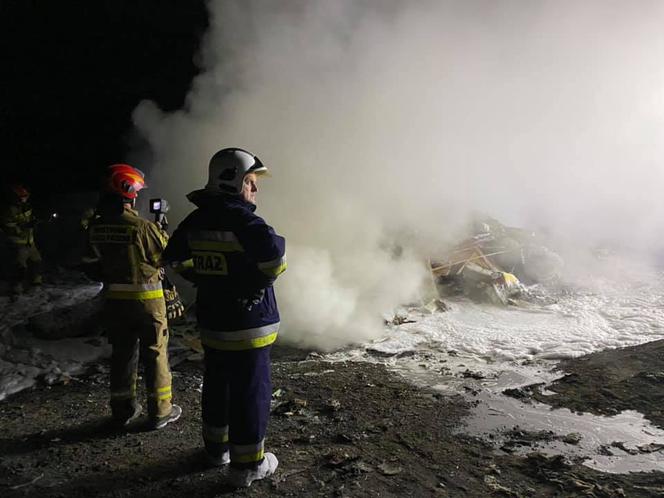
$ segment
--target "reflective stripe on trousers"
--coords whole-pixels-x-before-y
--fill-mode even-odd
[[[217,331],[200,328],[201,340],[202,344],[214,349],[226,351],[235,351],[261,348],[270,345],[276,341],[277,336],[280,323],[276,323],[267,325],[260,327],[248,329],[231,331]]]
[[[229,426],[217,427],[211,425],[203,422],[202,429],[202,436],[205,441],[209,441],[214,443],[223,444],[228,443],[229,437]]]
[[[134,399],[136,396],[136,388],[135,385],[133,389],[118,391],[111,391],[110,395],[112,400],[118,399],[116,400]]]
[[[231,461],[235,463],[249,463],[258,462],[264,458],[264,439],[257,443],[258,444],[242,445],[231,444],[230,447]]]
[[[254,468],[263,458],[263,446],[270,414],[270,405],[272,390],[270,375],[270,358],[271,346],[240,351],[219,351],[205,346],[205,373],[201,404],[204,427],[203,437],[206,448],[210,454],[219,456],[228,449],[231,453],[231,465],[240,468]],[[228,443],[224,441],[223,432],[228,425]],[[216,442],[210,438],[217,436]]]
[[[32,240],[29,238],[10,237],[12,236],[8,237],[8,238],[10,242],[16,245],[32,245]]]
[[[148,392],[148,397],[156,399],[160,401],[163,400],[167,400],[172,398],[172,389],[170,385],[169,386],[158,388],[153,392]]]
[[[105,296],[109,299],[128,300],[146,300],[163,298],[162,282],[158,282],[153,284],[118,284],[114,283],[108,284],[108,290]]]

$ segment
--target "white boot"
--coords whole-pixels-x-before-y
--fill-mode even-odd
[[[249,487],[253,481],[259,480],[268,477],[274,473],[278,465],[278,460],[274,454],[266,452],[263,460],[259,466],[255,469],[239,469],[231,468],[229,475],[229,481],[231,485],[238,488],[243,487]]]

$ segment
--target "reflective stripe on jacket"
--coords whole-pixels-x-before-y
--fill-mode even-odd
[[[114,283],[108,284],[106,297],[110,299],[141,300],[145,300],[163,298],[164,296],[161,281],[153,284],[116,284]]]
[[[203,344],[216,349],[227,350],[239,350],[263,347],[273,343],[277,336],[280,319],[272,283],[286,269],[285,242],[263,219],[254,214],[255,206],[237,196],[204,194],[189,197],[199,207],[185,219],[174,232],[164,253],[164,260],[189,270],[191,279],[197,284],[197,316]]]
[[[121,212],[106,212],[102,210],[99,217],[91,222],[89,230],[89,241],[100,259],[101,273],[109,299],[132,300],[147,300],[163,298],[163,292],[159,272],[162,253],[167,243],[168,237],[156,224],[139,216],[137,212],[125,205]]]
[[[256,328],[233,331],[222,331],[210,330],[203,328],[199,328],[202,344],[215,349],[230,351],[234,351],[259,348],[270,345],[276,341],[279,327],[279,322]]]

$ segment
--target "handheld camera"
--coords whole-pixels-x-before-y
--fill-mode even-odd
[[[168,226],[168,221],[166,215],[170,207],[166,199],[157,198],[149,200],[149,209],[150,213],[154,214],[155,218],[155,222],[160,225],[163,230],[167,230]]]

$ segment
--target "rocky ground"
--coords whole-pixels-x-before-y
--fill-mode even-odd
[[[656,472],[621,475],[600,473],[561,457],[547,457],[535,451],[524,456],[494,450],[489,443],[457,432],[473,402],[459,396],[446,396],[410,385],[380,365],[356,362],[327,363],[315,354],[277,347],[274,352],[274,399],[268,446],[279,457],[280,467],[272,478],[243,491],[234,491],[225,486],[222,471],[205,467],[200,455],[200,390],[202,376],[201,361],[184,360],[173,368],[177,402],[185,408],[183,418],[160,432],[144,431],[141,420],[121,434],[106,429],[108,385],[104,362],[65,384],[33,387],[0,402],[0,495],[52,497],[187,496],[450,496],[455,497],[511,496],[664,497],[664,473]],[[642,402],[652,400],[653,421],[657,420],[655,396],[661,396],[661,387],[650,374],[664,371],[660,342],[647,345],[593,355],[562,365],[578,381],[571,383],[563,380],[552,388],[560,393],[554,403],[580,410],[594,410],[601,413],[626,407],[639,410]],[[618,361],[623,374],[606,375]],[[608,388],[612,395],[592,386]]]

